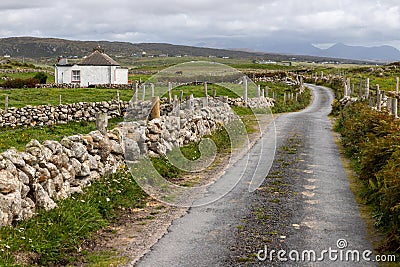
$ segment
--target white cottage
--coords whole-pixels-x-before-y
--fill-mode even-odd
[[[55,80],[56,84],[68,84],[75,83],[82,87],[86,87],[90,85],[101,84],[128,84],[128,69],[119,67],[121,65],[104,53],[104,51],[98,46],[93,52],[79,63],[75,64],[68,64],[68,59],[61,59],[55,66]]]

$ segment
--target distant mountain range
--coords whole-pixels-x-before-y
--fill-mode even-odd
[[[394,47],[385,45],[385,46],[366,47],[362,46],[354,46],[346,45],[342,43],[338,43],[326,49],[321,49],[314,46],[310,44],[304,43],[306,44],[286,44],[272,45],[264,47],[263,50],[273,51],[278,53],[297,54],[301,54],[320,57],[338,58],[345,59],[352,59],[370,61],[378,61],[382,62],[389,61],[389,62],[396,61],[400,61],[400,51]]]
[[[256,60],[273,60],[278,61],[293,60],[294,56],[297,60],[308,61],[316,61],[320,62],[327,61],[353,62],[366,61],[400,61],[400,51],[395,48],[390,46],[372,47],[350,46],[339,43],[327,49],[321,49],[309,44],[302,45],[296,44],[286,44],[286,46],[268,47],[263,48],[262,50],[273,52],[255,52],[249,49],[234,50],[230,49],[220,49],[167,44],[163,43],[137,43],[101,41],[80,41],[51,38],[21,37],[0,38],[0,56],[5,55],[10,55],[11,57],[44,58],[71,57],[82,57],[87,55],[92,52],[93,48],[99,45],[112,57],[128,57],[141,56],[142,54],[158,56],[192,56],[215,57],[244,58],[250,58]]]

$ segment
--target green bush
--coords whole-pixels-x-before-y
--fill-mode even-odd
[[[367,204],[371,205],[375,210],[376,226],[381,228],[387,233],[387,237],[382,248],[388,251],[399,251],[400,247],[400,151],[400,122],[392,116],[385,113],[373,110],[364,103],[355,103],[344,108],[337,119],[336,130],[342,134],[342,143],[346,150],[347,155],[354,160],[355,166],[358,173],[359,177],[363,182],[364,188],[360,191]]]
[[[47,80],[48,77],[46,73],[42,72],[38,72],[34,77],[34,79],[40,80],[39,81],[40,84],[45,84]]]
[[[6,88],[35,88],[36,85],[41,82],[39,80],[35,78],[31,78],[25,79],[15,78],[17,79],[8,80],[4,82],[3,87]]]

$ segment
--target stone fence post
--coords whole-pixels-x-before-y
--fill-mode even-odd
[[[146,89],[146,85],[144,83],[142,86],[142,102],[146,101],[145,100]]]
[[[377,102],[377,110],[380,111],[381,111],[381,106],[382,96],[380,90],[379,84],[376,85]]]
[[[393,98],[392,101],[392,114],[396,117],[394,118],[398,118],[398,111],[397,106],[398,108],[398,100],[397,98]]]
[[[135,87],[133,94],[134,99],[134,103],[137,103],[138,101],[138,90],[139,84],[136,80]]]
[[[245,75],[243,78],[243,96],[245,104],[245,107],[249,106],[248,105],[248,83],[247,78]]]
[[[208,107],[208,89],[207,82],[204,82],[204,98],[203,107]]]
[[[369,98],[369,94],[370,80],[369,78],[366,78],[365,93],[365,97],[368,98]]]
[[[5,97],[5,112],[7,113],[8,112],[9,102],[9,97],[7,94]]]
[[[107,113],[100,113],[100,112],[96,114],[96,129],[102,133],[104,136],[107,132],[108,122],[108,118]]]

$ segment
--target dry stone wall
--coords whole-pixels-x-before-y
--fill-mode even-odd
[[[95,121],[97,113],[105,113],[111,118],[120,117],[124,115],[125,111],[129,114],[136,118],[146,119],[150,112],[152,106],[150,101],[142,101],[135,103],[124,101],[110,100],[112,101],[94,102],[90,103],[84,102],[54,106],[50,105],[32,106],[28,106],[21,108],[10,107],[7,111],[0,109],[0,128],[5,127],[9,127],[13,128],[26,126],[28,127],[50,125],[61,124],[65,124],[72,121]],[[230,98],[210,98],[207,102],[207,106],[214,107],[220,105],[216,103],[224,102],[236,106],[244,106],[244,100],[241,98],[234,99]],[[184,110],[188,108],[187,100],[180,103],[161,105],[161,115],[165,115],[172,114],[174,109]],[[249,107],[272,107],[274,103],[272,98],[256,98],[248,99]],[[204,105],[204,99],[193,99],[191,105],[193,109],[201,109]],[[167,99],[164,99],[163,103],[167,103]]]
[[[121,116],[121,110],[125,109],[129,106],[129,102],[113,100],[109,101],[88,103],[84,102],[63,105],[53,106],[49,105],[33,106],[28,106],[21,108],[10,108],[6,111],[4,110],[0,110],[0,127],[7,127],[34,126],[38,126],[60,124],[64,124],[73,121],[96,121],[96,113],[107,113],[111,118]]]
[[[113,130],[103,134],[99,130],[83,135],[77,135],[66,137],[59,142],[47,140],[41,143],[33,139],[27,146],[24,152],[19,152],[14,149],[10,149],[0,154],[0,226],[9,225],[13,222],[30,218],[34,215],[38,207],[48,210],[55,208],[57,200],[65,199],[76,193],[80,193],[84,187],[88,186],[95,180],[114,171],[124,164],[125,160],[138,160],[141,155],[162,155],[176,146],[181,146],[187,143],[199,140],[203,136],[209,134],[221,123],[226,123],[234,119],[234,115],[227,103],[210,101],[210,106],[202,108],[202,100],[196,100],[194,104],[185,110],[179,110],[176,116],[165,116],[150,121],[140,120],[133,120],[122,123]]]

